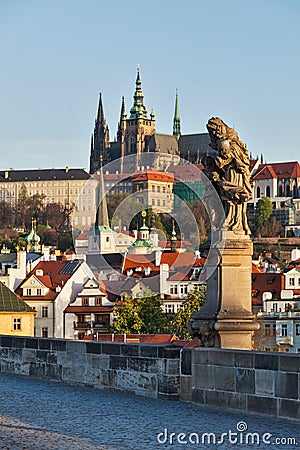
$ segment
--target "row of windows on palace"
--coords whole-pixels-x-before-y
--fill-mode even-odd
[[[297,197],[298,195],[298,190],[296,185],[294,185],[293,189],[289,189],[291,188],[287,184],[284,190],[282,186],[279,186],[278,191],[278,197],[282,197],[284,196],[289,197],[294,196],[292,197]],[[259,186],[257,186],[256,191],[256,197],[259,198],[262,196],[271,197],[271,188],[270,186],[266,186],[265,191],[265,195],[262,191],[264,190]],[[299,196],[300,194],[300,187],[299,189]]]
[[[274,324],[265,324],[264,326],[265,332],[265,336],[269,336],[268,337],[277,335],[276,327],[276,323],[272,323]],[[288,324],[281,324],[280,326],[279,335],[282,337],[287,337],[288,335]],[[300,336],[300,324],[296,324],[296,336]]]

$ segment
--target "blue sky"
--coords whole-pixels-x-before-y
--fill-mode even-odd
[[[68,0],[0,0],[0,49],[1,59],[0,82],[0,132],[1,170],[9,168],[88,167],[90,138],[97,109],[99,91],[103,94],[104,109],[112,140],[116,133],[122,94],[125,98],[127,112],[132,105],[132,96],[135,88],[136,68],[140,63],[144,102],[149,112],[153,106],[156,116],[156,130],[162,133],[172,133],[175,92],[178,87],[182,134],[206,132],[205,126],[210,116],[218,116],[235,129],[254,155],[263,153],[267,162],[300,159],[299,131],[300,79],[300,2],[296,0],[204,0],[154,0],[147,2],[138,1]]]

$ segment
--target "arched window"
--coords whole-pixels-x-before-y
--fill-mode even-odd
[[[283,192],[282,183],[281,181],[278,186],[278,196],[283,196]]]
[[[260,188],[258,185],[257,190],[257,198],[260,198],[260,194],[261,196],[260,192]]]
[[[270,186],[267,186],[266,189],[266,196],[268,197],[272,196],[270,194]]]

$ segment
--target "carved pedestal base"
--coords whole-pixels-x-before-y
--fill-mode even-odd
[[[202,345],[209,347],[216,347],[238,349],[252,349],[252,337],[253,331],[259,328],[252,311],[251,297],[252,285],[251,275],[252,271],[252,243],[249,236],[242,235],[242,236],[227,231],[224,233],[225,245],[220,262],[212,275],[207,282],[207,299],[202,309],[192,315],[192,320],[188,325],[190,332],[193,336],[198,336]]]

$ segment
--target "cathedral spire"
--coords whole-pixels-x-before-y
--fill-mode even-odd
[[[147,110],[145,106],[144,105],[143,100],[144,98],[141,86],[140,69],[138,65],[137,72],[136,85],[136,89],[133,98],[134,98],[134,102],[133,106],[130,111],[130,119],[137,119],[141,118],[143,119],[147,119]]]
[[[120,115],[120,124],[124,119],[125,121],[127,116],[125,108],[125,103],[124,96],[122,96],[121,112]]]
[[[102,165],[102,157],[100,157],[100,169],[98,173],[99,173],[100,177],[98,187],[97,204],[98,210],[97,212],[95,226],[96,232],[101,230],[102,227],[109,229],[109,224],[108,211],[106,199],[106,195],[104,185],[104,181]]]
[[[98,108],[97,119],[96,121],[99,123],[105,123],[104,113],[102,101],[102,93],[100,93],[99,98],[99,104]]]
[[[180,119],[178,101],[178,91],[176,88],[175,110],[174,114],[173,127],[173,134],[176,138],[178,140],[181,134],[180,125]]]

